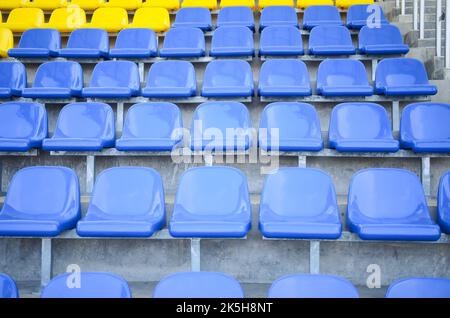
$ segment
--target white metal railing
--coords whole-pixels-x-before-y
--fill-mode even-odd
[[[445,35],[445,66],[446,68],[450,68],[450,0],[446,0],[445,19],[445,28],[446,26]]]

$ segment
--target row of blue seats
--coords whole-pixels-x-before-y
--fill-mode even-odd
[[[25,66],[19,62],[0,62],[0,98],[9,98],[13,96],[20,96],[28,98],[68,98],[75,97],[96,98],[129,98],[135,96],[142,96],[150,98],[185,98],[197,95],[197,86],[196,73],[193,65],[186,61],[162,61],[152,64],[149,71],[146,86],[141,91],[140,76],[137,64],[130,61],[106,61],[98,63],[95,67],[88,87],[83,87],[83,71],[80,63],[69,61],[54,61],[41,64],[36,73],[32,86],[28,89]],[[326,96],[370,96],[374,93],[389,96],[431,95],[437,94],[437,87],[429,84],[428,77],[423,63],[417,59],[405,58],[386,58],[379,62],[376,72],[375,87],[369,84],[366,68],[361,61],[349,59],[326,59],[320,63],[317,74],[316,94]],[[312,95],[309,73],[305,62],[295,59],[275,59],[264,62],[259,73],[258,95],[263,97],[308,96]],[[242,60],[226,59],[224,60],[215,60],[207,64],[202,84],[201,95],[205,97],[252,97],[254,93],[253,71],[249,63]]]
[[[10,151],[14,152],[27,151],[33,148],[41,148],[48,151],[100,151],[105,148],[115,147],[120,151],[170,151],[182,145],[184,136],[181,111],[175,104],[165,102],[141,103],[133,105],[127,112],[121,137],[116,141],[114,113],[111,107],[105,103],[83,102],[69,104],[62,108],[57,121],[53,136],[48,138],[47,114],[43,105],[37,103],[19,102],[8,102],[0,105],[0,151]],[[400,147],[418,152],[450,152],[450,105],[434,103],[415,103],[404,108],[401,121],[400,142],[393,138],[389,117],[384,107],[374,103],[343,103],[336,106],[331,113],[329,128],[329,147],[341,152],[396,152]],[[278,102],[267,105],[262,113],[259,128],[258,146],[267,151],[320,151],[324,148],[319,117],[314,107],[310,104],[294,102]],[[252,144],[251,121],[249,111],[243,104],[236,102],[207,102],[197,107],[192,118],[189,144],[192,150],[222,151],[227,150],[247,150]]]
[[[164,277],[155,287],[153,294],[153,298],[244,298],[244,293],[239,282],[231,276],[216,272],[181,272]],[[52,279],[42,292],[41,297],[46,298],[131,298],[132,294],[128,283],[121,277],[114,274],[99,272],[83,272],[79,273],[65,273]],[[359,294],[354,285],[346,279],[331,275],[319,275],[295,274],[280,277],[273,283],[268,292],[268,298],[358,298]],[[391,284],[386,294],[386,298],[450,298],[450,279],[444,278],[434,278],[417,277],[397,280]],[[19,292],[13,279],[5,274],[0,274],[0,298],[19,298]],[[69,288],[67,281],[79,274],[80,288]]]
[[[115,43],[115,47],[110,49],[107,31],[100,29],[81,29],[71,32],[66,48],[61,48],[61,41],[59,31],[51,29],[32,29],[23,33],[17,48],[10,49],[7,54],[11,57],[22,58],[46,58],[53,57],[76,58],[149,58],[158,56],[158,40],[155,32],[149,29],[125,29],[120,32]],[[359,45],[358,50],[354,47],[349,30],[342,26],[316,26],[311,32],[309,39],[308,54],[321,56],[334,55],[352,55],[357,53],[371,55],[380,55],[405,54],[409,52],[409,47],[404,44],[400,31],[395,25],[383,25],[378,28],[363,27],[359,35]],[[163,45],[159,53],[159,57],[170,58],[187,58],[202,57],[206,55],[206,47],[204,34],[200,29],[187,27],[170,29],[165,36]],[[213,36],[209,56],[215,57],[228,56],[255,56],[255,48],[253,34],[248,28],[241,26],[226,26],[216,29]],[[274,26],[265,28],[261,34],[259,54],[263,56],[287,56],[304,54],[303,42],[300,30],[292,26]]]
[[[79,181],[73,169],[55,166],[38,166],[20,169],[11,180],[0,216],[0,236],[11,237],[54,237],[67,230],[75,228],[80,237],[149,237],[163,228],[166,222],[166,213],[163,183],[160,174],[153,169],[141,167],[118,167],[106,169],[97,176],[87,214],[81,219]],[[361,170],[354,175],[350,183],[346,218],[350,231],[356,233],[362,240],[435,241],[441,237],[441,229],[450,234],[450,171],[444,174],[440,181],[438,197],[438,225],[431,218],[421,182],[415,174],[407,170],[388,168]],[[338,239],[342,232],[340,214],[332,178],[320,169],[291,167],[278,169],[266,177],[261,197],[259,216],[259,229],[264,237],[300,239]],[[168,228],[171,236],[181,238],[241,238],[246,236],[251,227],[251,202],[245,174],[236,168],[220,166],[192,168],[186,171],[180,179]]]

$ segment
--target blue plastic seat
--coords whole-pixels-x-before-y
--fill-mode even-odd
[[[373,95],[373,87],[369,85],[366,70],[364,65],[361,61],[348,59],[327,59],[320,63],[317,75],[317,94],[325,96],[369,96]]]
[[[340,237],[342,229],[334,186],[331,177],[321,170],[308,168],[297,168],[280,168],[266,177],[261,199],[259,215],[259,227],[264,237],[273,238],[318,239],[336,239]]]
[[[299,29],[293,26],[274,26],[265,28],[261,33],[259,54],[262,56],[271,56],[302,55],[304,54],[303,43],[301,33]]]
[[[438,222],[440,225],[443,232],[450,234],[450,170],[441,177],[439,185],[438,196],[438,202],[437,206],[438,212]]]
[[[248,28],[244,26],[225,26],[216,29],[213,36],[211,45],[210,56],[218,57],[223,56],[254,56],[254,45],[253,32]]]
[[[204,31],[210,31],[212,28],[212,20],[210,11],[206,8],[196,7],[189,7],[187,8],[182,8],[178,10],[175,19],[174,23],[172,25],[173,28],[182,27],[193,27],[198,28]]]
[[[59,113],[53,137],[43,140],[42,149],[49,151],[99,151],[105,148],[114,146],[115,140],[115,131],[114,112],[109,104],[86,102],[67,104]]]
[[[83,71],[81,66],[79,63],[70,61],[52,61],[40,65],[36,72],[36,74],[31,88],[24,88],[22,92],[22,97],[33,98],[50,98],[52,99],[77,97],[80,96],[83,86]]]
[[[92,272],[82,272],[76,274],[70,273],[66,273],[58,276],[52,279],[42,292],[41,297],[44,298],[131,298],[131,291],[126,281],[122,278],[116,275],[108,273]],[[72,281],[71,275],[80,275],[79,280],[79,286],[74,287],[67,283]],[[73,279],[75,284],[76,279]]]
[[[61,46],[61,40],[59,31],[52,29],[29,29],[22,34],[19,44],[17,48],[13,48],[8,51],[8,55],[11,57],[26,58],[43,58],[56,57]]]
[[[274,59],[265,61],[262,66],[260,72],[258,88],[258,95],[268,97],[275,96],[311,96],[311,88],[309,74],[306,65],[303,61],[296,59]]]
[[[415,278],[411,278],[401,279],[396,281],[390,285],[386,294],[386,298],[450,298],[450,279],[446,278],[433,278],[417,277]]]
[[[59,57],[72,58],[99,58],[108,57],[109,51],[109,41],[108,34],[105,30],[101,29],[80,29],[72,31],[67,43],[66,48],[61,49],[59,52]]]
[[[410,95],[433,95],[437,94],[437,86],[429,84],[427,73],[423,63],[419,60],[412,58],[387,58],[380,61],[376,69],[375,92],[378,94],[382,94],[387,96]]]
[[[381,26],[389,23],[386,19],[384,15],[383,9],[378,5],[367,5],[363,4],[361,5],[354,5],[350,6],[347,12],[347,20],[346,24],[349,29],[360,29],[365,26],[369,25],[373,30]]]
[[[189,27],[180,27],[176,28],[173,28],[168,31],[165,36],[163,46],[160,52],[160,56],[163,57],[175,58],[182,57],[184,58],[189,57],[199,57],[204,56],[206,50],[204,33],[199,28]]]
[[[121,151],[170,151],[182,141],[183,136],[181,130],[183,126],[182,121],[181,111],[175,104],[162,102],[155,103],[142,103],[136,104],[129,108],[125,119],[122,137],[116,141],[116,148]]]
[[[217,28],[224,26],[245,26],[249,28],[254,32],[255,26],[255,22],[253,12],[251,8],[243,6],[237,6],[235,7],[226,7],[221,9],[218,14],[216,24]]]
[[[16,284],[12,278],[5,274],[0,273],[0,298],[19,298],[19,295],[18,290]]]
[[[246,177],[240,170],[230,167],[213,166],[192,168],[186,171],[181,178],[178,187],[172,217],[168,229],[173,237],[199,237],[208,238],[245,237],[251,226],[251,207]]]
[[[161,177],[154,169],[141,167],[114,167],[103,171],[97,178],[86,216],[77,223],[77,234],[83,237],[150,237],[165,225],[165,202],[163,185]]]
[[[144,28],[131,28],[129,29],[125,29],[120,31],[116,39],[114,48],[110,48],[109,57],[112,58],[148,58],[157,56],[158,48],[158,39],[155,32],[153,30]]]
[[[58,235],[63,231],[74,228],[80,217],[80,201],[79,184],[78,179],[74,171],[68,168],[55,166],[49,167],[35,166],[19,170],[14,176],[9,186],[5,202],[0,213],[0,236],[21,236],[44,237],[53,237]]]
[[[333,108],[331,115],[329,129],[329,142],[330,148],[333,148],[340,152],[395,152],[399,150],[399,142],[393,138],[389,116],[384,107],[378,104],[372,103],[342,103]]]
[[[253,96],[254,90],[253,73],[250,64],[243,60],[216,60],[208,63],[204,75],[202,90],[202,96],[209,97],[249,97]]]
[[[43,140],[47,135],[47,113],[44,106],[38,103],[20,102],[11,102],[0,104],[0,151],[27,151],[33,148],[40,148]]]
[[[318,275],[299,274],[295,275],[286,275],[276,280],[272,285],[267,296],[270,298],[360,298],[357,289],[347,280],[340,277],[328,275]]]
[[[323,142],[321,132],[319,117],[314,107],[310,104],[295,102],[276,102],[266,106],[262,114],[259,130],[259,147],[267,151],[279,150],[280,151],[320,151],[323,147]]]
[[[351,55],[356,53],[356,50],[353,44],[350,32],[347,28],[343,26],[331,25],[322,25],[313,28],[310,33],[309,42],[309,55]]]
[[[149,72],[146,86],[142,91],[142,96],[153,98],[171,98],[195,96],[197,87],[196,76],[194,67],[191,62],[183,61],[172,61],[162,61],[154,63],[151,67]]]
[[[340,14],[338,10],[335,6],[323,5],[325,6],[311,6],[307,8],[304,12],[303,19],[303,29],[310,30],[317,26],[324,25],[329,25],[340,26],[344,24],[341,18]]]
[[[260,22],[260,30],[270,26],[292,26],[297,27],[299,26],[297,14],[295,8],[287,6],[270,6],[263,9],[261,13]]]
[[[0,62],[0,98],[9,98],[13,96],[21,96],[22,90],[26,87],[27,83],[27,75],[25,67],[22,63],[18,62],[11,62]]]
[[[84,88],[82,92],[82,97],[95,98],[129,98],[140,94],[140,78],[137,64],[130,61],[106,61],[97,64],[94,69],[92,75],[89,87]]]
[[[403,38],[397,26],[388,24],[387,25],[383,25],[379,28],[372,28],[365,26],[359,31],[359,51],[361,54],[374,55],[403,54],[409,53],[409,49],[408,45],[404,44]]]
[[[350,184],[348,199],[348,208],[347,215],[349,227],[351,231],[358,234],[362,240],[389,240],[412,241],[437,241],[440,236],[439,226],[431,219],[421,182],[415,174],[407,170],[400,169],[380,168],[378,169],[365,169],[358,172],[354,175]]]
[[[191,137],[190,146],[192,150],[224,151],[225,150],[247,150],[251,144],[251,125],[249,112],[246,106],[237,102],[207,102],[198,106],[193,115],[191,126]]]
[[[243,298],[244,296],[243,291],[238,281],[237,281],[232,277],[225,274],[213,272],[186,272],[182,273],[178,273],[165,277],[156,286],[153,295],[154,298]]]
[[[450,125],[448,124],[450,119],[450,105],[437,103],[414,103],[405,107],[402,114],[400,130],[400,140],[402,148],[409,149],[419,153],[424,152],[450,153]]]

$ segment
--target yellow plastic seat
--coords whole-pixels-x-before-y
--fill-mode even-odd
[[[103,29],[109,32],[117,32],[127,27],[128,23],[128,14],[126,9],[122,8],[100,8],[95,10],[92,17],[91,22],[84,25],[84,28],[98,28]]]
[[[76,5],[85,10],[94,10],[102,6],[105,2],[105,0],[73,0],[70,2],[74,5]]]
[[[374,2],[374,0],[336,0],[336,6],[345,9],[353,5],[364,4],[373,4]]]
[[[297,7],[301,9],[304,9],[310,6],[321,5],[329,5],[333,6],[334,5],[334,1],[332,0],[297,0]]]
[[[180,0],[147,0],[144,4],[143,2],[143,7],[155,7],[164,8],[170,10],[176,10],[180,8]]]
[[[49,22],[42,25],[43,28],[50,28],[55,29],[61,32],[70,32],[79,28],[83,26],[86,22],[86,15],[84,10],[76,6],[71,5],[65,8],[60,8],[53,11],[50,17]]]
[[[255,0],[221,0],[220,3],[220,8],[238,6],[242,6],[249,7],[253,9],[256,9]]]
[[[8,50],[14,47],[14,43],[13,34],[11,30],[4,28],[0,28],[0,57],[8,57]]]
[[[142,5],[142,0],[108,0],[110,1],[104,3],[102,7],[118,8],[122,8],[126,10],[135,10],[141,7]]]
[[[67,0],[32,0],[34,1],[29,0],[22,6],[26,7],[35,8],[39,8],[45,10],[53,10],[59,8],[66,7],[68,4]]]
[[[287,6],[294,7],[294,1],[292,0],[259,0],[259,8],[263,9],[264,8],[270,6]]]
[[[207,8],[211,10],[216,10],[217,8],[217,0],[183,0],[182,4],[181,5],[182,8],[193,7],[200,7]]]
[[[11,10],[17,8],[23,7],[28,0],[0,0],[0,9]]]
[[[170,18],[168,10],[164,8],[157,8],[148,7],[144,8],[141,8],[136,11],[134,15],[133,22],[128,25],[127,28],[148,28],[153,30],[156,32],[164,32],[168,30],[171,26],[170,22]]]
[[[44,13],[42,9],[36,8],[18,8],[12,10],[9,15],[6,23],[1,23],[0,27],[9,29],[13,32],[23,32],[29,29],[41,27],[45,21]]]

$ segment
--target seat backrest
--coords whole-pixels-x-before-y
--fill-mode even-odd
[[[4,9],[9,10],[17,8],[23,7],[28,0],[0,0],[0,9]]]
[[[83,89],[83,73],[81,65],[79,63],[70,61],[52,61],[40,65],[36,72],[35,78],[33,82],[33,87],[64,88],[69,88],[79,90]]]
[[[21,90],[26,87],[27,83],[27,76],[26,72],[25,67],[21,62],[11,62],[0,62],[0,87],[7,88],[12,88],[20,91]]]
[[[171,28],[166,34],[164,39],[163,48],[173,48],[196,47],[205,47],[205,39],[204,34],[201,30],[197,28],[187,27],[179,27],[177,28]]]
[[[396,281],[390,285],[386,294],[386,298],[450,298],[450,279],[446,278],[433,278],[417,277],[415,278],[411,278],[401,279]]]
[[[309,23],[320,22],[325,25],[329,23],[327,22],[342,21],[338,10],[335,6],[331,6],[327,5],[323,6],[311,6],[305,9],[303,17],[303,23]]]
[[[298,24],[297,14],[294,8],[289,6],[268,6],[261,11],[261,16],[260,18],[261,24],[266,24],[269,22],[280,24],[286,23],[286,25],[290,25],[294,22]]]
[[[30,102],[8,102],[0,105],[0,138],[11,139],[39,139],[41,140],[47,136],[47,113],[43,105],[41,104]]]
[[[366,21],[374,26],[379,26],[382,24],[387,23],[383,10],[379,5],[356,4],[349,7],[347,13],[347,25],[354,21]]]
[[[96,24],[107,24],[109,20],[110,21],[114,21],[114,23],[120,25],[124,26],[128,25],[129,20],[128,19],[128,14],[126,10],[122,8],[106,7],[108,8],[99,8],[94,11],[91,21],[91,23]]]
[[[7,53],[8,50],[14,47],[14,39],[12,31],[8,29],[4,28],[0,28],[0,51]],[[2,55],[3,57],[3,52]]]
[[[169,87],[180,86],[184,87],[187,83],[195,85],[196,81],[195,69],[192,63],[185,61],[181,61],[169,60],[167,61],[160,61],[153,64],[150,69],[148,75],[147,83],[147,87]]]
[[[71,4],[74,5],[76,5],[85,10],[94,10],[102,6],[105,2],[105,0],[71,0]]]
[[[123,8],[127,10],[134,10],[140,8],[142,5],[143,0],[107,0],[109,1],[105,4],[109,7],[112,7]]]
[[[105,30],[99,29],[79,29],[73,31],[70,36],[67,44],[67,48],[87,48],[98,49],[105,52],[109,51],[109,41],[108,34]]]
[[[145,25],[152,21],[157,21],[167,26],[167,29],[170,28],[170,18],[168,10],[164,8],[145,7],[137,10],[135,12],[133,20],[133,23]]]
[[[69,1],[65,0],[28,0],[25,4],[26,7],[30,7],[39,8],[46,10],[51,10],[67,6]]]
[[[327,59],[320,63],[317,75],[317,87],[326,86],[340,86],[363,85],[369,85],[366,70],[364,65],[361,61],[348,59]]]
[[[33,25],[34,27],[38,27],[42,25],[45,21],[44,13],[42,9],[36,8],[17,8],[12,10],[8,16],[7,24],[22,24]]]
[[[128,61],[104,61],[106,62],[101,62],[96,65],[92,74],[90,85],[90,87],[106,87],[110,88],[119,87],[128,87],[134,90],[140,90],[140,81],[139,72],[137,66],[134,62]]]
[[[253,46],[253,32],[248,28],[244,26],[224,26],[216,29],[213,36],[212,41],[212,47],[242,47]]]
[[[233,25],[242,25],[249,21],[254,21],[253,12],[251,8],[242,6],[227,6],[220,10],[217,17],[217,27],[221,27],[223,23],[227,25],[233,23]],[[222,4],[223,0],[221,3]]]
[[[79,281],[74,277],[72,273],[66,273],[53,278],[43,290],[41,296],[43,298],[131,298],[131,291],[126,281],[122,278],[116,275],[108,273],[98,273],[80,272]],[[79,288],[75,288],[76,285],[79,282]]]
[[[359,35],[359,47],[362,48],[368,45],[374,45],[397,44],[403,44],[403,38],[400,31],[397,26],[388,24],[379,26],[379,28],[372,28],[365,26],[360,30]]]
[[[117,37],[115,44],[115,49],[140,48],[146,48],[144,49],[153,48],[158,48],[158,39],[155,32],[153,30],[141,28],[134,28],[136,29],[130,28],[132,29],[125,29],[120,31]]]
[[[184,273],[178,273],[166,277],[159,282],[155,288],[153,295],[154,298],[243,298],[244,294],[239,282],[232,277],[221,273],[211,272],[186,272]]]
[[[253,75],[250,64],[243,60],[229,60],[225,59],[223,60],[216,60],[209,62],[206,68],[203,83],[204,85],[219,86],[225,85],[226,86],[231,86],[240,85],[244,82],[253,84]]]
[[[313,28],[310,33],[309,42],[309,47],[318,46],[325,46],[348,45],[353,46],[351,35],[347,27],[342,26],[330,25],[321,25]]]
[[[293,26],[273,26],[262,29],[260,41],[261,45],[274,46],[285,46],[290,45],[288,46],[294,45],[299,47],[303,47],[303,43],[301,33],[299,29]]]
[[[0,273],[0,298],[18,298],[19,296],[18,290],[16,284],[12,278],[5,274]]]
[[[148,7],[154,7],[165,8],[169,10],[176,10],[180,8],[180,0],[146,0],[144,4],[143,2],[143,6]]]
[[[211,14],[209,10],[205,8],[201,7],[184,7],[177,11],[177,13],[175,19],[175,23],[197,22],[211,22]]]
[[[44,48],[52,50],[57,50],[61,48],[61,39],[59,31],[52,29],[31,29],[24,32],[21,37],[18,47],[21,48]]]
[[[220,8],[233,7],[246,7],[254,9],[256,7],[255,2],[255,0],[221,0],[220,3]]]
[[[419,60],[412,58],[387,58],[380,61],[376,70],[376,87],[391,86],[402,86],[419,84],[429,84],[427,73],[423,63]]]
[[[78,7],[74,6],[70,6],[66,8],[61,8],[55,9],[52,13],[50,17],[49,24],[57,26],[66,26],[68,29],[73,30],[82,27],[86,22],[86,15],[84,10]]]
[[[183,0],[181,5],[183,9],[184,8],[206,8],[212,10],[218,9],[217,8],[217,0]]]
[[[294,7],[294,1],[292,0],[259,0],[258,3],[259,7],[262,8],[263,8],[271,6],[287,6]]]
[[[266,61],[262,66],[260,72],[260,79],[259,81],[260,85],[279,86],[296,86],[300,85],[305,86],[310,86],[310,82],[309,75],[305,62],[295,59],[272,59]]]

